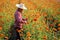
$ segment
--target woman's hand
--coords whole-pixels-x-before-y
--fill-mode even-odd
[[[26,24],[27,23],[27,19],[22,19],[22,21]]]

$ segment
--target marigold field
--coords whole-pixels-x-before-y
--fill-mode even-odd
[[[26,18],[27,20],[27,24],[24,25],[22,30],[18,30],[16,31],[20,32],[24,31],[24,33],[22,33],[19,35],[23,37],[21,38],[24,38],[24,40],[60,40],[60,0],[19,0],[21,1],[17,0],[0,0],[0,40],[4,40],[4,36],[5,37],[8,39],[10,36],[10,32],[8,31],[12,30],[10,28],[12,27],[10,26],[14,24],[14,14],[17,8],[15,5],[20,2],[21,4],[21,2],[25,4],[28,9],[29,10],[24,10],[23,13],[23,18]]]

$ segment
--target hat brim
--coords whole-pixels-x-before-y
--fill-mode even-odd
[[[27,10],[27,8],[25,6],[21,7],[20,8],[20,4],[16,4],[16,7]]]

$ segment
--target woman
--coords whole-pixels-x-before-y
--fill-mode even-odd
[[[27,10],[25,9],[27,9],[23,3],[19,4],[16,4],[16,5],[18,8],[15,13],[14,16],[15,14],[15,21],[13,30],[14,30],[11,35],[10,39],[8,40],[24,40],[22,39],[21,39],[18,31],[17,32],[17,28],[19,30],[22,29],[24,23],[26,23],[26,19],[23,19],[22,16],[23,9]]]
[[[15,28],[19,30],[20,29],[22,29],[23,24],[27,22],[23,20],[22,15],[23,9],[27,10],[25,9],[27,9],[23,3],[15,5],[18,7],[17,11],[15,13]],[[17,39],[21,39],[19,37],[19,33],[17,32],[16,31],[17,35]]]
[[[18,7],[18,8],[14,15],[15,15],[15,26],[19,28],[22,28],[22,24],[20,23],[25,23],[27,22],[23,20],[22,15],[23,9],[27,10],[25,9],[27,9],[23,3],[15,5]]]

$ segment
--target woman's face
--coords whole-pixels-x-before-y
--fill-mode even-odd
[[[24,9],[18,8],[18,9],[21,13],[23,10]]]

